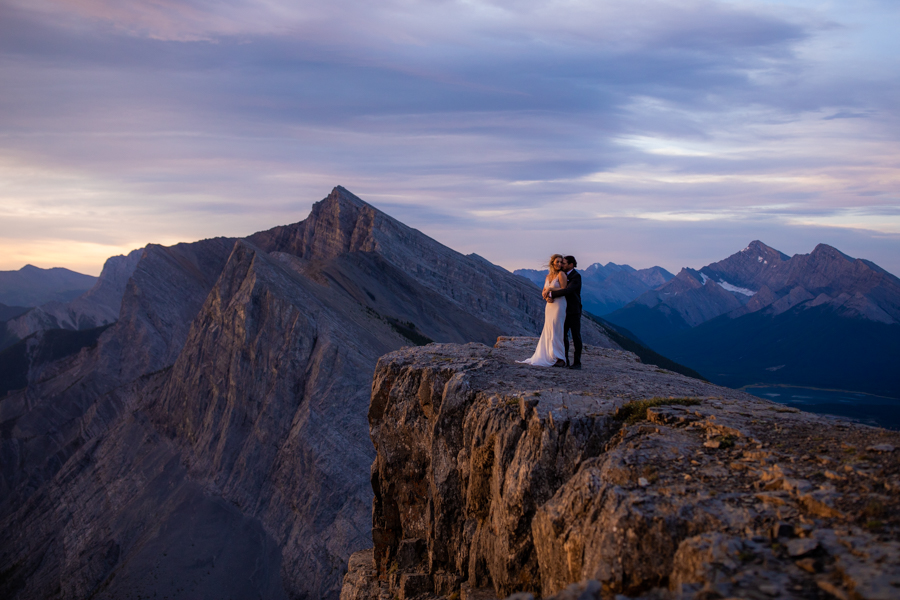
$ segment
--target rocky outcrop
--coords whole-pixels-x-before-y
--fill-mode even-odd
[[[529,335],[539,331],[543,324],[544,303],[529,283],[476,255],[463,255],[394,219],[338,186],[326,199],[315,205],[307,219],[295,225],[276,228],[250,236],[247,240],[266,251],[284,252],[308,261],[311,275],[332,279],[360,302],[391,318],[414,321],[433,340],[490,342],[498,335]],[[474,329],[460,336],[457,328],[438,322],[445,311],[444,307],[457,315],[468,315],[490,326],[474,338]],[[588,343],[614,347],[600,327],[588,323],[583,334]],[[423,310],[436,299],[443,305],[439,311]],[[408,303],[405,299],[411,295],[427,298],[427,302]],[[321,265],[340,262],[337,275]],[[352,276],[341,277],[340,271]],[[392,282],[396,287],[385,288]]]
[[[352,556],[341,595],[346,600],[385,598],[608,598],[615,594],[645,598],[893,598],[900,583],[900,518],[900,434],[801,412],[637,362],[635,355],[615,350],[587,348],[582,372],[535,368],[513,362],[529,356],[534,339],[501,338],[493,348],[481,345],[431,345],[382,356],[375,371],[368,421],[377,456],[372,467],[374,548]]]
[[[204,594],[208,597],[337,598],[347,560],[353,552],[371,545],[371,493],[368,469],[374,457],[366,420],[372,377],[378,356],[410,345],[441,341],[492,341],[500,332],[536,334],[544,303],[531,285],[476,256],[466,257],[397,222],[338,187],[302,222],[241,239],[219,238],[169,247],[147,246],[125,287],[118,320],[90,345],[30,372],[24,386],[0,398],[0,598],[121,598]],[[595,343],[614,346],[600,325],[585,325]]]

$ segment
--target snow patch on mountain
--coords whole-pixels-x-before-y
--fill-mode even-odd
[[[755,291],[733,285],[727,282],[723,281],[719,281],[718,284],[724,289],[731,292],[736,293],[742,294],[747,296],[751,296],[755,295]]]

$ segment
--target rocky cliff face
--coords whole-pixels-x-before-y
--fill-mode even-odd
[[[353,555],[340,597],[345,600],[384,598],[513,598],[600,599],[617,594],[645,598],[893,598],[900,583],[900,519],[900,434],[808,414],[636,362],[633,354],[589,347],[581,373],[533,368],[513,362],[527,356],[535,340],[501,338],[493,348],[481,345],[434,345],[387,354],[377,363],[368,420],[377,455],[372,467],[374,548]]]
[[[656,289],[641,295],[634,304],[656,310],[670,317],[672,324],[679,328],[694,327],[718,316],[738,309],[748,302],[752,293],[748,294],[736,293],[726,289],[700,272],[690,269],[683,269],[673,279]]]
[[[118,321],[89,346],[31,372],[25,386],[0,399],[0,596],[7,598],[51,598],[194,597],[337,598],[348,556],[370,544],[371,498],[369,468],[374,456],[365,419],[376,357],[410,344],[437,341],[489,341],[504,332],[535,334],[542,319],[543,301],[529,284],[478,257],[465,257],[390,218],[338,187],[301,223],[264,232],[245,240],[219,238],[169,247],[147,246],[125,287]],[[595,343],[615,346],[597,325],[585,326]]]
[[[435,333],[433,339],[444,339],[453,334],[452,328],[432,322],[440,320],[443,311],[422,310],[434,299],[459,315],[467,314],[492,327],[479,337],[463,336],[452,341],[491,341],[498,331],[516,335],[539,331],[543,324],[544,305],[527,282],[475,255],[465,256],[392,218],[364,202],[343,188],[338,187],[322,202],[316,204],[306,220],[295,225],[276,228],[253,235],[247,240],[264,250],[285,252],[308,261],[310,272],[319,272],[323,278],[333,279],[357,300],[392,318],[410,320]],[[609,345],[604,332],[589,324],[584,335],[593,343]],[[429,300],[416,300],[420,307],[411,306],[407,299],[410,295]],[[395,289],[386,289],[384,285],[398,281]],[[325,266],[337,262],[339,267]],[[349,276],[340,277],[345,270]]]

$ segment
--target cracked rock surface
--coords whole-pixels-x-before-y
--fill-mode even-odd
[[[32,361],[21,388],[0,391],[0,598],[7,600],[166,598],[303,598],[336,600],[350,554],[372,545],[369,468],[374,457],[366,418],[374,366],[381,355],[414,343],[478,341],[492,343],[501,332],[528,335],[540,329],[545,305],[534,285],[474,255],[465,256],[400,223],[338,186],[301,222],[260,232],[246,239],[216,238],[172,246],[147,245],[132,269],[111,269],[89,296],[95,302],[122,292],[118,320],[90,343],[59,357]],[[586,342],[616,347],[600,325],[585,323]],[[414,572],[402,582],[410,593],[425,584]],[[26,357],[40,356],[39,336],[29,340]],[[415,556],[419,547],[412,543],[400,555]]]
[[[527,598],[584,599],[623,596],[634,598],[795,598],[884,599],[900,597],[900,433],[807,413],[644,364],[628,352],[587,346],[581,372],[516,364],[532,354],[535,338],[499,338],[496,346],[438,344],[401,350],[381,357],[375,372],[368,420],[377,458],[372,466],[374,547],[351,557],[341,596],[347,600],[386,598]],[[633,412],[634,402],[654,398],[645,412]]]

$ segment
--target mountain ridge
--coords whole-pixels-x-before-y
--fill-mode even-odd
[[[582,302],[584,309],[598,316],[606,315],[622,307],[642,294],[670,280],[674,276],[664,269],[657,266],[638,270],[628,265],[620,265],[610,262],[605,265],[594,263],[580,271],[582,275]],[[543,287],[547,270],[519,269],[513,273],[530,281],[538,287]]]
[[[7,330],[18,338],[23,339],[38,331],[54,329],[85,330],[110,324],[118,319],[121,303],[127,283],[141,257],[143,249],[133,251],[126,256],[122,255],[110,257],[105,263],[102,271],[92,287],[77,297],[67,302],[50,302],[42,304],[7,322]]]
[[[900,397],[900,381],[884,368],[883,352],[893,361],[900,361],[900,351],[890,342],[900,321],[900,279],[866,259],[855,259],[826,244],[819,244],[809,253],[790,257],[756,240],[741,251],[697,270],[684,267],[675,278],[635,299],[626,306],[604,318],[631,331],[647,345],[675,361],[699,371],[716,383],[739,386],[761,383],[815,386],[816,381],[830,381],[830,387]],[[744,355],[753,347],[756,352],[779,356],[778,364],[789,365],[774,372]],[[842,331],[842,337],[830,336],[820,338],[817,331]],[[756,344],[750,340],[765,335],[769,345]],[[845,351],[853,346],[852,356]]]
[[[73,299],[91,288],[98,278],[60,267],[45,269],[28,264],[16,271],[0,271],[0,304],[31,307],[53,301],[65,302]]]
[[[124,290],[118,321],[99,333],[96,344],[48,363],[32,360],[25,387],[0,398],[1,453],[0,475],[0,596],[21,599],[59,596],[115,598],[125,593],[166,595],[201,588],[214,595],[338,598],[341,572],[351,552],[370,544],[371,492],[368,469],[373,453],[365,418],[377,356],[408,345],[430,341],[492,341],[502,332],[537,334],[545,303],[531,284],[478,257],[466,257],[389,217],[338,186],[301,222],[260,232],[244,239],[216,238],[167,247],[145,246]],[[585,321],[584,336],[600,347],[617,348],[602,324]],[[246,563],[258,565],[253,577],[238,577]],[[37,332],[22,342],[33,345],[44,332]]]
[[[872,600],[894,598],[900,570],[900,550],[896,542],[900,497],[889,492],[900,482],[900,433],[799,411],[736,391],[640,364],[631,353],[585,347],[585,370],[555,376],[551,369],[533,370],[516,362],[530,353],[535,338],[500,338],[494,346],[439,344],[393,352],[380,358],[373,381],[369,420],[377,455],[372,466],[372,547],[352,555],[342,591],[343,600],[486,598],[567,600],[756,598],[776,597],[788,600],[834,597]],[[842,463],[839,475],[826,467]]]

